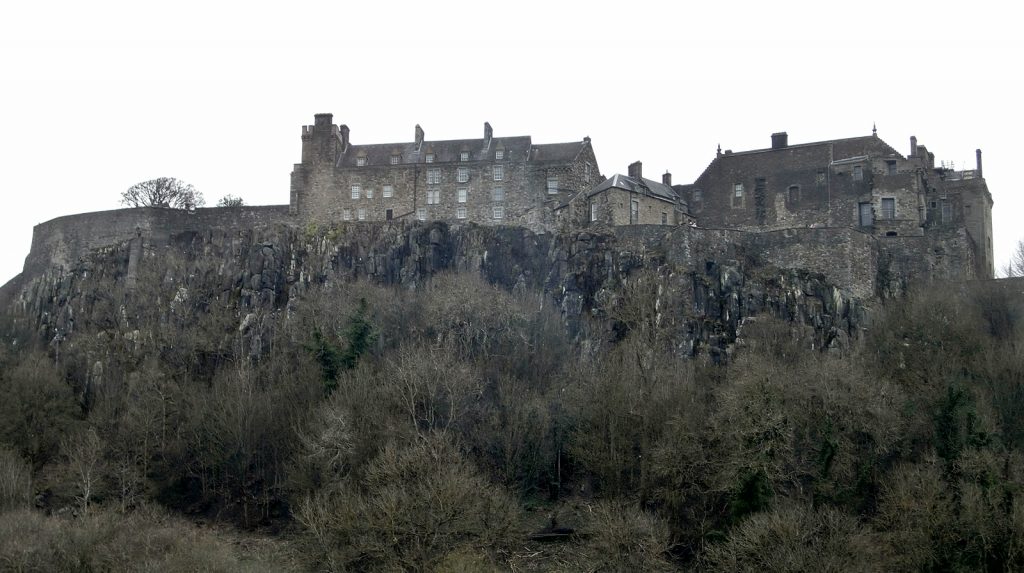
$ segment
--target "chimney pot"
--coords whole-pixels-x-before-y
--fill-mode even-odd
[[[978,178],[983,178],[982,163],[982,153],[981,149],[976,149],[976,169]]]
[[[772,145],[772,149],[780,149],[788,147],[788,134],[785,132],[776,132],[771,135]]]

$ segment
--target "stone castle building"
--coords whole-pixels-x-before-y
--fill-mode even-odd
[[[700,227],[762,231],[792,228],[852,228],[883,240],[898,237],[922,237],[939,238],[966,233],[973,276],[990,279],[994,275],[991,214],[993,202],[982,173],[981,150],[977,150],[977,169],[958,171],[935,165],[935,156],[911,137],[909,154],[905,157],[874,134],[867,136],[791,145],[785,132],[773,134],[771,148],[740,152],[720,151],[694,183],[676,187]]]
[[[332,114],[316,114],[313,126],[303,126],[301,163],[295,165],[291,175],[290,212],[309,222],[463,219],[482,223],[520,225],[540,230],[553,224],[553,209],[601,181],[589,136],[576,143],[534,144],[530,136],[496,137],[491,126],[485,122],[483,138],[439,141],[426,139],[424,130],[417,124],[412,142],[360,145],[352,143],[348,125],[334,125]]]

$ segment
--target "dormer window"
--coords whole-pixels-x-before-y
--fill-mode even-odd
[[[425,162],[428,163],[433,163],[436,156],[432,153],[427,153],[425,156]]]
[[[364,156],[361,156],[356,158],[356,165],[361,167],[366,165],[366,157]]]
[[[393,165],[398,165],[400,162],[400,155],[392,155],[390,160],[390,164]]]
[[[470,155],[468,151],[462,151],[460,154],[460,160],[461,162],[465,162],[469,161],[470,157]]]
[[[504,151],[503,149],[499,149],[495,151],[495,160],[503,160],[504,156]]]

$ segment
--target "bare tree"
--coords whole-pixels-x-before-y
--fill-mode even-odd
[[[217,205],[219,207],[237,207],[244,206],[244,200],[240,197],[235,196],[231,194],[228,194],[218,200]]]
[[[192,185],[173,178],[162,177],[135,184],[122,194],[121,203],[133,207],[161,207],[183,209],[187,209],[204,206],[205,201],[201,193],[196,190]]]
[[[1018,242],[1016,247],[1012,253],[1009,262],[1003,267],[1003,274],[1007,277],[1024,277],[1024,238]]]

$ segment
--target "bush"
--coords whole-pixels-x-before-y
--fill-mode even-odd
[[[46,357],[38,355],[28,355],[12,370],[0,373],[0,432],[0,443],[5,443],[15,448],[37,468],[53,458],[59,451],[61,440],[68,435],[80,416],[80,409],[75,395]]]
[[[17,508],[24,508],[29,507],[32,497],[31,470],[23,459],[15,452],[4,446],[0,446],[0,511]]]
[[[586,525],[589,535],[584,548],[592,571],[664,571],[672,568],[666,559],[670,545],[670,536],[667,524],[654,515],[643,511],[628,503],[609,501],[600,501],[593,506],[589,521]]]

